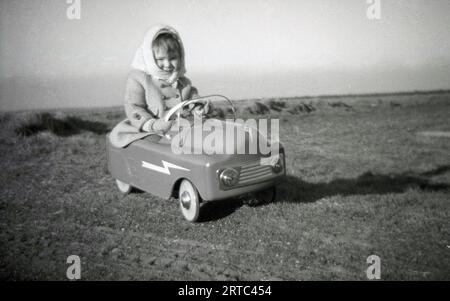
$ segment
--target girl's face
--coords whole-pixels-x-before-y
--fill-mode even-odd
[[[165,71],[172,72],[178,71],[180,66],[180,54],[175,51],[168,51],[161,49],[155,49],[154,51],[154,55],[157,66],[161,69]]]

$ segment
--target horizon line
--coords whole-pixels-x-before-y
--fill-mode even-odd
[[[265,101],[276,100],[292,100],[297,99],[301,100],[313,98],[333,98],[356,97],[369,97],[384,96],[407,95],[412,95],[417,94],[421,95],[438,94],[443,94],[450,93],[450,89],[433,89],[431,90],[413,90],[390,92],[359,93],[351,94],[332,94],[310,95],[298,96],[276,97],[247,98],[243,99],[236,99],[233,101],[254,101],[261,100]],[[38,109],[30,109],[8,110],[0,110],[0,113],[13,113],[28,112],[32,111],[36,112],[43,111],[70,110],[83,110],[92,109],[96,110],[100,109],[121,107],[123,105],[115,105],[113,106],[96,106],[88,107],[84,106],[76,107],[54,107]]]

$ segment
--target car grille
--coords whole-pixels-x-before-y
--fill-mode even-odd
[[[240,170],[240,174],[239,178],[238,185],[247,185],[256,182],[271,178],[274,174],[270,165],[260,165],[260,161],[242,166]]]

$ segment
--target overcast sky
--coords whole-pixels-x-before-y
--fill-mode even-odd
[[[2,0],[0,6],[0,81],[17,77],[53,77],[60,78],[96,76],[101,74],[126,73],[133,55],[148,27],[156,23],[168,23],[178,30],[185,44],[187,73],[198,79],[209,93],[208,79],[200,74],[211,74],[216,88],[219,74],[234,74],[234,81],[226,87],[234,97],[240,88],[233,89],[239,82],[238,78],[249,80],[256,74],[273,75],[275,81],[287,81],[279,74],[302,74],[314,84],[314,90],[304,83],[299,91],[292,89],[288,91],[298,95],[339,93],[366,90],[409,90],[416,86],[421,89],[450,88],[450,1],[381,0],[381,20],[369,20],[365,14],[369,5],[365,0],[316,0],[312,1],[290,0],[131,0],[81,0],[81,20],[69,20],[65,14],[69,4],[64,0]],[[390,86],[383,71],[398,79],[396,86]],[[264,91],[269,95],[286,94],[284,87],[279,91]],[[322,83],[321,74],[335,74]],[[367,81],[378,81],[370,89]],[[254,90],[250,96],[264,97]],[[345,81],[346,89],[341,88]]]

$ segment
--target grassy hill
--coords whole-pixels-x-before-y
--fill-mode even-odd
[[[280,119],[280,138],[286,149],[287,179],[279,188],[276,202],[254,207],[244,206],[242,199],[206,203],[202,209],[203,220],[196,224],[187,223],[181,215],[176,201],[160,199],[144,192],[121,196],[106,168],[105,135],[116,123],[125,117],[122,108],[83,109],[1,113],[0,118],[0,259],[0,278],[5,279],[66,279],[67,257],[72,254],[81,256],[83,280],[343,280],[366,280],[367,256],[378,255],[381,260],[381,280],[450,280],[450,139],[433,133],[450,133],[450,93],[420,93],[414,94],[275,99],[264,99],[236,103],[241,117],[271,117]],[[216,104],[216,114],[225,116],[230,113],[222,104]]]

